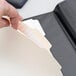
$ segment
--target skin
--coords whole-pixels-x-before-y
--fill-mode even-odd
[[[23,20],[22,19],[22,18],[14,7],[5,0],[0,0],[0,28],[9,26],[10,25],[11,22],[11,26],[15,29],[17,29],[19,21]],[[1,17],[3,16],[8,16],[10,19],[10,23],[9,22],[9,21]]]

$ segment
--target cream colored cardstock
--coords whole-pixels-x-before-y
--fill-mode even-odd
[[[57,64],[54,60],[53,55],[49,52],[51,51],[48,51],[44,48],[40,48],[32,41],[28,38],[18,32],[10,27],[8,27],[0,29],[0,58],[4,57],[6,59],[10,62],[12,62],[12,63],[20,65],[19,67],[24,66],[23,67],[25,68],[20,70],[23,70],[18,73],[19,75],[19,73],[21,74],[22,72],[22,76],[63,76],[61,72],[61,69],[59,69]],[[21,68],[17,68],[19,69]],[[8,73],[9,75],[9,72]],[[12,73],[11,74],[12,76]]]

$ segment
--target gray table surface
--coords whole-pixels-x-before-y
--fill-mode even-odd
[[[46,34],[46,36],[50,42],[51,42],[53,46],[51,50],[54,56],[57,60],[62,66],[62,71],[64,76],[76,76],[76,51],[75,50],[68,39],[66,35],[60,26],[55,17],[54,13],[50,13],[42,15],[35,17],[32,18],[34,19],[38,19],[40,22]]]
[[[26,4],[20,9],[17,10],[22,17],[24,18],[28,18],[34,16],[35,16],[46,13],[53,11],[57,4],[61,3],[61,2],[65,0],[28,0]]]

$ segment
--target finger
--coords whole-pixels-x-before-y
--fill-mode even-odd
[[[19,25],[19,23],[22,19],[22,18],[18,16],[19,17],[10,18],[12,27],[15,29],[17,29]]]
[[[10,18],[11,22],[13,28],[17,29],[18,25],[18,22],[22,20],[22,18],[14,7],[8,3],[7,2],[8,6],[8,12],[6,12],[6,16],[7,14]]]
[[[0,28],[9,26],[9,22],[8,21],[4,19],[0,19]]]

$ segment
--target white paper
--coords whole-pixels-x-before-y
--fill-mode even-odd
[[[24,31],[22,33],[27,36],[30,40],[32,40],[35,44],[37,44],[39,47],[44,48],[49,50],[53,46],[49,43],[49,41],[45,38],[45,36],[43,35],[44,31],[42,30],[42,27],[40,27],[41,25],[38,25],[39,24],[37,20],[34,21],[34,20],[30,20],[28,22],[32,24],[29,24],[25,21],[19,25],[22,25]],[[33,25],[30,27],[30,25]],[[36,26],[39,26],[39,27],[36,27]],[[40,30],[38,30],[39,28]],[[18,30],[20,32],[20,31]],[[32,22],[33,22],[33,23]],[[20,27],[21,27],[21,26]],[[35,26],[35,27],[34,27]],[[41,29],[40,28],[41,28]]]
[[[39,21],[38,20],[28,19],[30,20],[26,20],[21,23],[27,24],[25,25],[33,29],[37,29],[44,37],[45,35],[45,33]]]

